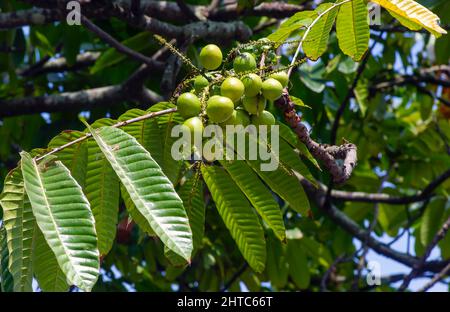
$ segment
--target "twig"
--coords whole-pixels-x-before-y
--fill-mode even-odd
[[[225,292],[230,287],[231,287],[234,282],[244,273],[248,266],[247,262],[245,262],[243,266],[236,272],[233,275],[230,279],[230,280],[226,282],[220,291],[221,292]]]
[[[95,34],[101,39],[119,52],[129,56],[134,59],[147,64],[152,64],[154,61],[150,58],[142,54],[127,47],[115,39],[107,33],[100,28],[94,24],[87,18],[81,14],[81,20],[83,25]]]
[[[419,288],[418,292],[425,292],[429,290],[431,288],[437,283],[443,279],[450,271],[450,262],[442,271],[437,274],[425,285],[420,289]]]
[[[320,286],[320,290],[321,292],[325,292],[328,291],[327,286],[328,281],[330,277],[336,270],[337,266],[341,263],[350,261],[353,260],[348,258],[344,255],[342,255],[335,259],[335,260],[331,265],[327,271],[326,271],[321,280]]]
[[[156,112],[153,112],[134,118],[116,123],[112,127],[118,128],[137,122],[163,115],[176,112],[178,107],[176,107]],[[39,156],[35,158],[36,162],[40,161],[46,157],[50,155],[54,154],[60,151],[73,145],[81,142],[87,139],[93,135],[91,133],[87,133],[87,134],[73,141],[67,143],[59,147],[55,148],[51,151],[43,155]]]
[[[405,291],[409,285],[412,280],[419,274],[423,267],[427,259],[430,255],[435,246],[445,237],[450,227],[450,217],[449,217],[435,236],[432,241],[428,246],[424,254],[416,264],[414,265],[412,270],[404,280],[402,284],[399,289],[399,291]]]
[[[185,2],[184,0],[176,0],[177,5],[178,5],[181,10],[189,20],[194,21],[198,21],[199,19],[191,9]]]

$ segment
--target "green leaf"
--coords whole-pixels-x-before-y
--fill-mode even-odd
[[[301,245],[301,240],[289,240],[287,248],[287,258],[289,265],[289,275],[299,289],[307,289],[310,284],[310,278],[311,280],[306,254]]]
[[[204,195],[203,188],[204,190],[204,185],[203,181],[199,179],[195,175],[186,181],[180,188],[178,193],[183,202],[185,208],[188,215],[190,225],[192,230],[193,236],[193,242],[194,250],[193,255],[201,246],[203,241],[205,226],[205,206]]]
[[[202,170],[203,177],[207,185],[216,204],[217,209],[230,233],[233,238],[236,242],[239,249],[251,268],[257,272],[263,272],[266,260],[266,248],[263,230],[256,214],[253,210],[245,196],[227,173],[221,168],[214,166],[207,167],[203,165]]]
[[[290,35],[294,31],[307,26],[311,24],[313,20],[317,15],[314,11],[302,11],[295,14],[287,20],[273,33],[267,37],[269,39],[280,44],[286,40]]]
[[[220,162],[234,181],[239,187],[262,218],[273,231],[278,238],[282,241],[286,239],[284,223],[279,205],[275,200],[270,192],[261,181],[258,176],[249,166],[244,160],[225,161],[225,160]]]
[[[309,181],[314,184],[316,184],[314,177],[306,166],[301,159],[299,154],[291,148],[289,144],[283,140],[279,140],[279,146],[280,160],[282,164],[300,174]]]
[[[71,174],[80,185],[84,187],[85,183],[88,159],[87,158],[88,154],[86,140],[81,142],[67,147],[62,150],[57,152],[56,154],[59,160],[70,170]],[[77,131],[68,130],[63,132],[51,140],[48,147],[52,149],[60,147],[85,135],[85,133]]]
[[[311,107],[305,104],[304,104],[303,100],[300,99],[291,95],[290,96],[290,97],[292,101],[296,106],[303,107],[311,109]]]
[[[306,215],[310,207],[304,191],[297,177],[280,162],[278,158],[279,164],[278,169],[271,171],[262,171],[260,166],[262,162],[259,160],[254,160],[246,159],[247,162],[268,186],[283,199],[296,211],[304,215]],[[262,142],[258,142],[260,150],[266,148]],[[276,153],[272,153],[273,157],[277,157]]]
[[[108,67],[112,66],[121,62],[128,57],[122,53],[118,52],[115,48],[108,48],[99,58],[96,62],[90,71],[92,75]],[[147,48],[151,45],[152,33],[146,31],[138,34],[121,42],[124,45],[131,49],[139,52]]]
[[[3,225],[0,229],[0,272],[1,292],[14,292],[14,283],[13,278],[8,268],[9,258],[9,254],[7,242],[6,231]]]
[[[337,16],[336,27],[336,31],[340,48],[345,54],[350,56],[356,61],[361,60],[368,48],[370,33],[367,17],[368,13],[365,0],[353,0],[341,5]]]
[[[101,255],[106,255],[111,249],[115,239],[118,219],[119,201],[119,180],[115,172],[106,158],[96,143],[94,139],[89,139],[87,143],[88,153],[88,160],[86,181],[85,194],[90,203],[91,208],[95,221],[95,225],[98,241],[98,247]],[[107,125],[112,125],[116,122],[110,119],[102,119],[93,124],[93,128],[96,128]]]
[[[192,248],[192,234],[182,202],[178,195],[175,191],[172,184],[164,174],[159,166],[145,149],[138,143],[136,139],[120,129],[111,127],[103,127],[97,130],[90,129],[95,140],[115,171],[139,211],[143,214],[153,230],[167,247],[189,261],[191,256]]]
[[[172,137],[171,134],[172,129],[175,125],[183,123],[184,119],[180,115],[179,113],[176,112],[164,115],[163,115],[156,118],[160,129],[160,138],[153,138],[156,140],[162,141],[163,147],[162,155],[156,154],[157,158],[159,158],[159,163],[162,169],[165,174],[174,185],[177,184],[180,173],[183,163],[182,161],[178,161],[174,159],[171,154],[171,149],[173,144],[177,139],[176,137]],[[175,107],[172,103],[166,102],[161,102],[151,107],[147,112],[154,112]],[[150,152],[152,151],[150,148]]]
[[[268,235],[267,242],[267,262],[266,271],[271,284],[279,288],[284,288],[287,282],[288,278],[288,272],[289,272],[287,259],[286,248],[286,244],[283,244],[277,241],[273,235]]]
[[[323,14],[317,22],[311,29],[308,35],[305,39],[303,43],[303,49],[307,57],[313,60],[316,60],[326,51],[331,30],[337,15],[338,10],[338,6],[336,6],[332,3],[323,3],[317,7],[315,11],[318,15]],[[323,13],[328,10],[330,11],[324,14]]]
[[[130,124],[123,127],[121,129],[135,138],[144,148],[150,152],[154,160],[158,162],[158,164],[162,165],[163,155],[163,149],[161,137],[161,132],[156,118],[152,118]],[[128,111],[119,117],[118,121],[123,121],[142,116],[149,112],[137,109],[133,109]]]
[[[69,282],[86,291],[90,291],[98,278],[99,270],[99,255],[95,230],[94,221],[88,201],[82,192],[81,188],[70,174],[69,170],[59,161],[55,162],[47,158],[38,165],[27,152],[21,152],[21,164],[26,192],[30,200],[37,223],[45,238],[56,257],[59,265],[65,274]]]
[[[14,291],[19,292],[23,291],[27,292],[32,290],[32,266],[31,261],[33,232],[35,222],[31,206],[25,191],[21,172],[18,167],[9,173],[5,179],[4,187],[0,202],[3,209],[3,220],[7,238],[9,254],[9,263],[8,268],[14,280]]]
[[[120,192],[126,208],[131,218],[139,227],[142,230],[146,233],[151,236],[156,236],[155,232],[154,232],[146,218],[136,207],[136,206],[127,191],[124,185],[120,183]]]
[[[52,250],[46,241],[41,231],[36,227],[33,242],[34,242],[33,251],[33,270],[40,288],[44,291],[49,292],[64,292],[68,291],[69,287],[64,273],[61,269],[55,256]]]
[[[430,202],[424,213],[420,227],[420,238],[421,244],[425,247],[429,245],[442,225],[442,221],[445,210],[445,207],[447,202],[447,198],[443,197],[434,197]]]

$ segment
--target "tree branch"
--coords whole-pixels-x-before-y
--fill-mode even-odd
[[[306,127],[301,121],[295,110],[295,105],[290,98],[288,92],[284,91],[283,96],[274,103],[283,110],[286,122],[290,125],[299,138],[306,146],[311,153],[316,159],[321,160],[332,176],[335,183],[341,184],[347,181],[350,177],[357,161],[357,148],[354,144],[346,143],[340,146],[332,146],[324,144],[320,144],[311,139],[308,129]]]

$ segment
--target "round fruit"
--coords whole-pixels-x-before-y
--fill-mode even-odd
[[[253,114],[258,114],[262,112],[265,109],[266,105],[266,100],[261,96],[249,97],[245,96],[247,97],[244,97],[242,102],[245,109],[248,113]]]
[[[194,81],[194,88],[197,93],[198,93],[204,90],[209,84],[208,80],[203,76],[200,75],[196,77]]]
[[[212,122],[220,123],[228,119],[232,115],[234,108],[234,104],[232,100],[227,97],[219,96],[211,96],[207,102],[206,112]]]
[[[286,87],[288,85],[289,79],[288,74],[286,72],[282,71],[283,72],[278,72],[274,73],[268,77],[275,79],[279,81],[283,87]]]
[[[236,73],[248,71],[255,70],[257,65],[256,66],[256,61],[253,55],[247,52],[245,52],[235,57],[237,58],[234,59],[233,66],[234,69]]]
[[[196,116],[200,113],[201,109],[201,103],[197,96],[191,93],[183,93],[178,97],[177,101],[178,111],[183,118],[186,119],[191,117]]]
[[[252,73],[242,78],[242,83],[244,84],[245,88],[245,95],[248,96],[256,96],[260,91],[262,86],[262,82],[261,77],[253,73]]]
[[[221,86],[221,95],[227,97],[233,101],[234,102],[240,99],[243,94],[245,89],[244,85],[240,79],[233,77],[229,77],[224,80]]]
[[[275,123],[275,119],[273,115],[269,112],[264,110],[258,115],[253,115],[251,119],[252,123],[253,124],[257,126],[262,125],[274,125]]]
[[[266,99],[273,101],[274,101],[281,97],[283,91],[283,87],[281,83],[277,80],[272,78],[269,78],[263,82],[262,85],[262,93]]]
[[[202,136],[203,130],[203,124],[201,118],[197,117],[193,117],[184,121],[183,125],[189,128],[190,134],[191,132],[192,137],[198,136]]]
[[[232,114],[227,120],[222,123],[221,122],[221,126],[232,125],[241,125],[245,127],[249,125],[250,123],[250,117],[247,112],[241,109],[237,109],[239,110],[234,110]]]
[[[200,56],[200,61],[203,67],[209,70],[214,70],[218,68],[222,63],[222,57],[223,59],[222,53],[220,49],[217,45],[212,44],[206,45],[208,46],[203,47],[200,53],[199,58]]]

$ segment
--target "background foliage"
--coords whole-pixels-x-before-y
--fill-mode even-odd
[[[434,32],[432,25],[421,31],[418,22],[401,16],[394,10],[381,10],[381,25],[369,27],[363,20],[366,1],[354,0],[326,13],[303,43],[303,49],[310,59],[292,72],[289,90],[292,96],[305,106],[297,106],[314,139],[320,143],[340,144],[343,138],[358,146],[358,163],[349,181],[343,186],[332,185],[328,170],[320,170],[309,154],[292,154],[294,148],[305,151],[304,147],[286,126],[282,150],[285,163],[318,185],[319,189],[311,188],[288,176],[257,177],[251,164],[239,167],[222,163],[222,167],[201,167],[202,179],[171,158],[168,134],[172,125],[181,121],[176,113],[125,126],[120,132],[105,128],[93,139],[60,152],[57,157],[70,170],[73,180],[63,167],[34,168],[28,154],[22,154],[22,170],[15,170],[22,150],[30,151],[31,156],[43,153],[42,147],[54,148],[80,137],[86,129],[79,119],[80,115],[96,128],[172,107],[169,103],[154,103],[169,99],[176,86],[191,70],[153,38],[152,33],[161,35],[182,51],[197,65],[199,49],[208,42],[216,42],[227,52],[241,42],[267,37],[277,41],[300,38],[316,15],[332,7],[323,1],[211,1],[140,1],[147,20],[133,14],[133,1],[99,1],[83,4],[83,14],[123,45],[146,56],[144,60],[119,52],[114,44],[83,26],[69,26],[60,20],[65,17],[65,1],[2,1],[0,17],[0,134],[0,176],[5,178],[2,206],[14,212],[21,206],[20,221],[0,232],[2,291],[30,290],[30,272],[34,272],[41,290],[71,290],[64,275],[72,275],[71,281],[86,290],[181,290],[198,291],[239,290],[396,290],[403,279],[439,276],[445,286],[448,282],[450,236],[442,237],[433,253],[433,259],[426,259],[438,232],[450,216],[449,192],[450,188],[450,94],[449,35],[437,39],[426,30]],[[128,146],[145,161],[145,169],[158,171],[153,164],[158,163],[167,178],[156,173],[169,189],[174,182],[179,198],[170,199],[183,204],[193,232],[193,255],[189,267],[177,254],[186,254],[188,249],[166,248],[145,220],[154,216],[154,210],[145,215],[130,197],[125,174],[117,176],[122,160],[99,157],[106,145]],[[88,235],[80,242],[89,262],[72,263],[57,253],[66,244],[35,227],[30,205],[23,191],[22,171],[26,184],[38,185],[39,177],[49,185],[61,186],[57,178],[64,175],[72,182],[64,185],[77,199],[76,181],[82,188],[94,216],[101,261]],[[411,268],[414,276],[383,276],[381,287],[367,287],[365,276],[368,272],[365,261],[369,249]],[[270,228],[246,229],[246,224],[231,225],[223,223],[231,214],[237,221],[258,218],[256,213],[245,213],[246,204],[253,205]],[[448,29],[450,5],[447,0],[418,1],[441,16],[441,26]],[[298,46],[294,44],[279,47],[281,64],[288,65]],[[19,233],[14,243],[22,248],[8,254],[6,234],[8,230]],[[248,194],[264,194],[265,183],[277,194],[269,199]],[[75,208],[90,218],[85,201],[80,201]],[[272,105],[269,109],[283,125],[283,113]],[[99,266],[102,273],[94,286],[91,275]],[[396,249],[389,242],[408,241],[407,245]],[[272,212],[281,205],[281,215],[264,215],[264,211]],[[185,232],[157,234],[187,238]],[[245,180],[252,174],[261,183],[256,185]],[[65,223],[65,214],[56,214],[55,222]],[[44,204],[40,210],[44,221],[49,218]],[[60,270],[61,263],[70,263],[71,267]],[[37,187],[32,196],[43,198]],[[140,149],[129,141],[135,140],[144,148]],[[350,14],[360,15],[359,19],[349,19]],[[0,216],[4,221],[13,216],[5,214]],[[86,230],[93,237],[91,223]],[[245,195],[255,200],[248,204]],[[102,137],[105,145],[97,144]]]

